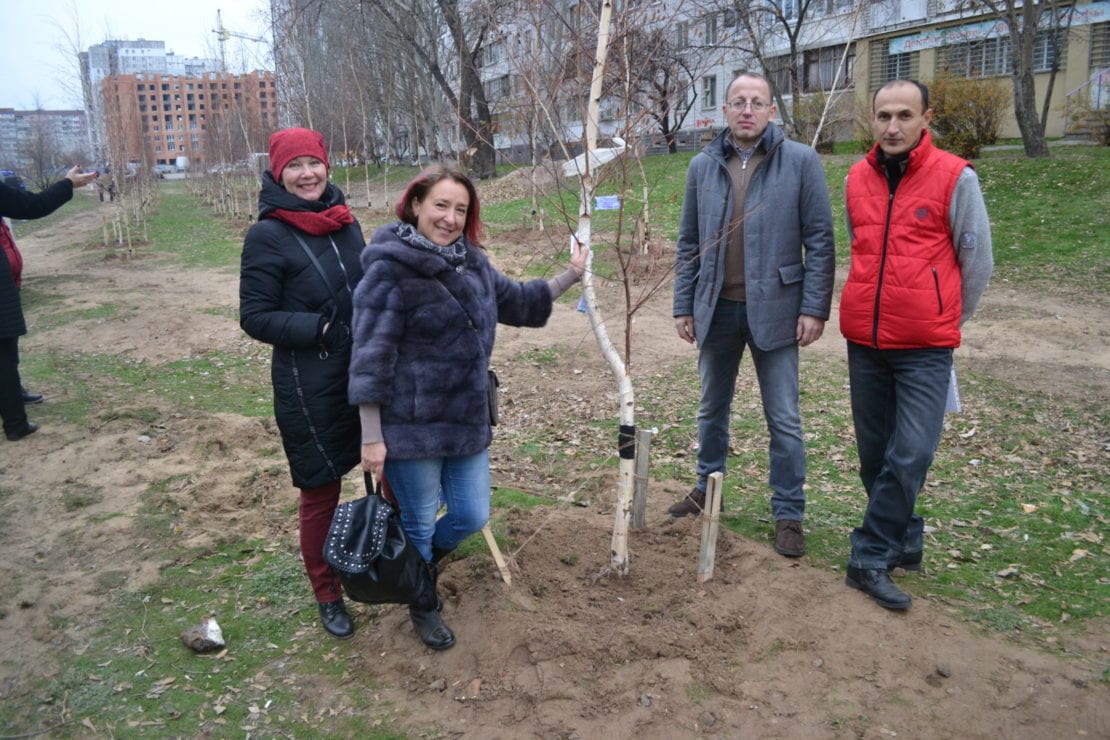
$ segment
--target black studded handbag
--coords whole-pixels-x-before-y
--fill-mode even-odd
[[[435,605],[434,584],[426,562],[404,532],[397,509],[381,495],[381,485],[371,488],[370,474],[366,474],[367,490],[373,492],[364,497],[339,504],[335,511],[324,548],[324,558],[338,575],[348,598],[362,603],[394,603],[426,606]]]

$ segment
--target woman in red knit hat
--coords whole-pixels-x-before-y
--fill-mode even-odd
[[[360,462],[360,422],[358,408],[347,403],[348,367],[351,348],[352,291],[364,274],[358,257],[365,244],[361,229],[345,202],[343,193],[328,181],[329,164],[324,137],[317,132],[302,128],[289,128],[275,132],[270,139],[270,170],[263,173],[257,221],[246,234],[241,263],[240,290],[240,325],[249,336],[273,346],[271,370],[275,416],[295,487],[300,489],[299,520],[301,553],[324,630],[341,640],[353,636],[354,626],[344,604],[339,579],[323,559],[323,547],[340,494],[342,477]]]

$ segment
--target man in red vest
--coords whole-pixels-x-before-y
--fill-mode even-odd
[[[872,128],[878,142],[865,159],[851,168],[846,183],[847,220],[851,247],[851,268],[840,303],[840,327],[848,348],[851,400],[862,481],[869,497],[862,524],[853,530],[846,582],[888,609],[909,609],[912,598],[893,583],[888,572],[898,566],[910,571],[921,569],[924,521],[913,509],[940,440],[954,349],[961,344],[960,326],[971,316],[989,280],[993,265],[990,225],[976,172],[968,162],[933,146],[928,128],[933,115],[925,86],[914,80],[899,80],[885,84],[874,96]]]

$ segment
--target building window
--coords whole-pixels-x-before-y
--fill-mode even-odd
[[[675,41],[677,49],[684,49],[689,47],[689,28],[687,23],[683,22],[678,22],[675,27]]]
[[[783,96],[793,95],[793,88],[790,75],[789,65],[790,57],[786,54],[781,56],[773,57],[767,60],[766,75],[771,82],[773,90]]]
[[[1060,60],[1060,69],[1064,67],[1066,56],[1067,33],[1063,30],[1058,30],[1055,35],[1046,31],[1038,32],[1035,37],[1033,50],[1034,70],[1040,72],[1051,71],[1056,58]]]
[[[1093,71],[1110,67],[1110,21],[1091,25],[1090,30],[1089,69]]]
[[[509,97],[511,93],[510,79],[508,74],[486,81],[487,99],[491,101],[503,99]]]
[[[778,7],[783,18],[787,20],[795,20],[798,16],[798,0],[778,0]]]
[[[851,87],[855,55],[854,45],[849,45],[845,55],[845,45],[835,45],[805,52],[802,84],[806,92],[829,90],[834,87],[841,89]]]
[[[943,47],[937,57],[939,70],[944,70],[954,75],[975,78],[998,76],[1009,74],[1009,37],[997,37],[972,41]]]
[[[703,110],[714,109],[717,105],[717,80],[716,76],[710,75],[702,78],[702,87],[701,91],[702,105]]]
[[[976,78],[1003,76],[1011,74],[1011,41],[1008,36],[975,40],[943,47],[937,57],[938,71],[947,71],[955,75]],[[1038,32],[1034,40],[1034,72],[1049,72],[1058,54],[1062,64],[1066,56],[1062,44],[1053,43],[1051,35],[1047,32]]]
[[[889,53],[889,40],[872,43],[868,84],[870,90],[876,90],[886,83],[898,79],[919,79],[919,55],[917,51],[893,55]]]
[[[504,56],[504,46],[499,42],[492,42],[481,50],[481,56],[478,62],[478,66],[486,66],[495,64],[503,60]]]
[[[718,21],[716,12],[706,15],[703,21],[704,27],[704,44],[711,45],[718,43]]]

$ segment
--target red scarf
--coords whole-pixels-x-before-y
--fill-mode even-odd
[[[267,217],[274,218],[312,235],[319,236],[330,234],[355,221],[347,204],[339,204],[320,212],[302,211],[295,211],[284,209],[276,209],[266,214]]]
[[[16,287],[21,287],[21,277],[23,266],[23,260],[20,252],[14,241],[14,236],[6,221],[0,218],[0,245],[9,263],[12,276]]]

